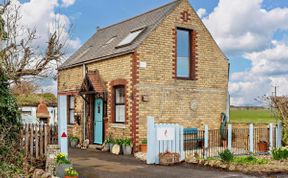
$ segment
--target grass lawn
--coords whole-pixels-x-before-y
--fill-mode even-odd
[[[242,109],[231,109],[230,112],[230,121],[233,123],[276,123],[276,119],[275,119],[270,111],[265,109],[248,109],[250,110]]]

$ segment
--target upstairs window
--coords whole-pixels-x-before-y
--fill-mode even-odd
[[[190,34],[191,34],[189,30],[177,29],[177,62],[176,67],[177,65],[176,74],[178,78],[190,78],[190,58],[191,60],[190,53],[191,49],[190,42]]]
[[[115,89],[115,122],[118,123],[124,123],[125,121],[125,87],[123,86],[116,86]]]
[[[118,47],[127,45],[133,42],[144,30],[144,28],[140,29],[135,31],[133,31],[128,34],[129,35],[125,37],[117,46]]]

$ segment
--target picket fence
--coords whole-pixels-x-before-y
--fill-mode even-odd
[[[47,146],[50,144],[58,144],[58,127],[57,125],[37,124],[24,124],[23,126],[22,124],[21,135],[21,147],[24,149],[26,158],[34,159],[42,159],[45,157],[47,150]]]

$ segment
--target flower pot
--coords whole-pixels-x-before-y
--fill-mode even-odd
[[[129,145],[122,145],[123,154],[126,155],[131,155],[132,151],[132,147]]]
[[[73,164],[59,164],[61,165],[57,165],[56,168],[55,173],[56,171],[56,176],[62,178],[64,177],[65,173],[65,169],[73,166],[71,165]]]
[[[147,144],[141,144],[140,147],[140,151],[146,153],[147,151]]]
[[[78,178],[78,176],[64,176],[64,178]]]
[[[106,152],[110,150],[110,148],[109,144],[104,144],[104,146],[102,150],[102,151],[106,151]]]
[[[112,149],[114,145],[113,143],[109,143],[109,149],[111,153],[112,151]]]
[[[222,146],[225,148],[227,148],[228,144],[228,141],[226,140],[222,140]]]
[[[269,150],[268,145],[268,143],[264,141],[261,141],[257,143],[258,147],[258,150],[261,152],[267,152]]]
[[[78,141],[71,141],[70,144],[72,148],[76,148],[76,147],[78,143]]]

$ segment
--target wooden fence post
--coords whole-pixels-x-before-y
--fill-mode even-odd
[[[252,122],[249,126],[249,152],[252,153],[254,152],[254,130]]]
[[[47,151],[48,142],[48,138],[47,133],[48,135],[47,131],[48,133],[47,128],[47,126],[49,125],[45,124],[44,127],[44,155],[46,155]]]
[[[209,147],[208,143],[209,139],[208,141],[209,137],[209,132],[208,134],[209,130],[209,129],[208,125],[205,125],[204,140],[204,158],[207,159],[208,145]]]
[[[228,148],[231,152],[232,150],[232,124],[228,124]]]
[[[35,144],[36,158],[37,160],[39,157],[39,125],[37,125],[39,124],[35,125],[34,129],[35,131]]]
[[[30,127],[30,158],[32,161],[33,154],[34,150],[33,152],[34,142],[34,124],[29,125]]]

